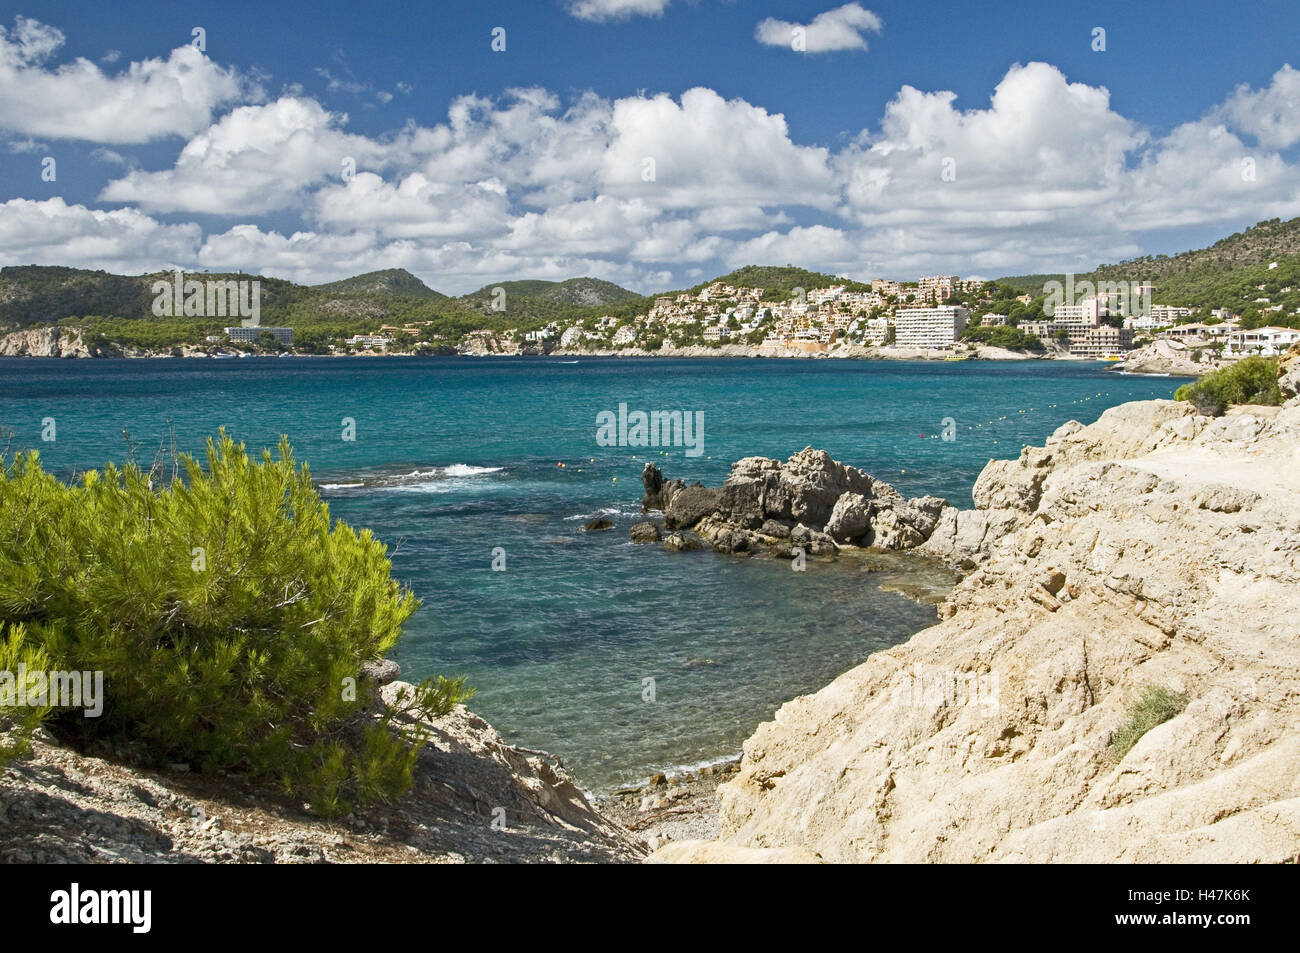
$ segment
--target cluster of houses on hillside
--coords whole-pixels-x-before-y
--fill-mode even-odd
[[[593,348],[634,349],[657,337],[676,344],[692,341],[749,343],[763,350],[816,353],[844,345],[885,346],[916,350],[951,350],[972,320],[969,308],[951,302],[959,296],[967,299],[981,291],[985,282],[950,276],[923,276],[913,285],[878,278],[866,286],[835,285],[803,290],[775,301],[767,290],[715,282],[697,291],[657,297],[647,312],[625,321],[609,315],[564,327],[556,322],[518,336],[523,344],[564,349]],[[1224,309],[1213,311],[1212,324],[1183,324],[1195,311],[1188,307],[1149,304],[1155,288],[1144,283],[1122,293],[1103,291],[1048,309],[1041,320],[1020,321],[1019,330],[1039,338],[1047,349],[1093,360],[1124,354],[1141,338],[1168,338],[1190,347],[1213,346],[1228,357],[1254,353],[1272,354],[1285,350],[1300,334],[1280,326],[1242,331],[1236,315]],[[1008,324],[1008,316],[988,311],[978,320],[983,327]],[[1026,293],[1017,299],[1027,306],[1035,297]],[[475,332],[484,338],[501,333]]]
[[[556,320],[536,330],[473,331],[463,337],[459,349],[468,353],[543,353],[558,349],[635,349],[657,346],[658,339],[670,345],[738,342],[770,352],[822,352],[846,346],[885,347],[913,350],[953,349],[973,319],[986,328],[1010,323],[1007,315],[987,310],[978,320],[958,299],[989,307],[994,298],[980,295],[986,282],[949,275],[924,276],[912,284],[880,279],[865,284],[839,284],[782,294],[779,301],[766,289],[714,282],[695,291],[657,297],[647,312],[626,320],[609,315],[565,325]],[[1183,349],[1211,348],[1224,357],[1281,353],[1300,339],[1300,331],[1278,326],[1242,329],[1237,313],[1216,308],[1204,322],[1189,323],[1196,310],[1185,306],[1150,304],[1154,288],[1145,282],[1122,293],[1104,290],[1050,307],[1045,302],[1042,319],[1018,321],[1020,332],[1040,338],[1047,350],[1093,360],[1121,355],[1146,339],[1164,339]],[[418,337],[425,328],[420,324],[382,327],[378,333],[356,335],[344,342],[350,349],[387,350],[397,337]],[[1252,303],[1280,313],[1283,308],[1262,297]],[[1017,300],[1030,306],[1036,296],[1024,293]],[[228,329],[232,339],[253,329]]]
[[[566,349],[601,342],[615,348],[634,347],[652,337],[722,343],[734,341],[757,343],[761,332],[761,348],[818,351],[840,343],[885,345],[897,321],[899,333],[906,336],[913,320],[932,323],[930,316],[914,318],[908,312],[937,312],[952,323],[945,340],[942,329],[922,333],[919,346],[947,347],[965,326],[963,308],[942,304],[955,295],[981,289],[983,281],[963,281],[959,276],[924,277],[915,287],[887,280],[873,280],[869,290],[841,285],[799,290],[782,300],[770,300],[767,290],[715,282],[697,291],[658,297],[647,312],[621,324],[611,316],[597,319],[592,327],[577,323],[561,331],[553,326],[528,334],[528,341],[542,342],[558,336],[559,347]],[[916,306],[899,309],[900,304]]]

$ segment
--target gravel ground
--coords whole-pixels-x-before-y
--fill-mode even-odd
[[[324,821],[284,794],[274,782],[221,774],[203,775],[181,770],[147,770],[105,757],[95,757],[56,744],[47,736],[34,742],[32,757],[9,765],[0,776],[0,863],[294,863],[639,862],[646,850],[636,837],[596,811],[554,758],[507,745],[485,721],[462,707],[432,723],[433,736],[420,755],[413,791],[396,804],[371,807],[337,821]],[[401,684],[384,687],[386,697]]]

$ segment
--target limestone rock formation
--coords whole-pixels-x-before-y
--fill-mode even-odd
[[[1106,368],[1107,371],[1159,375],[1200,376],[1221,368],[1224,362],[1218,360],[1212,350],[1189,347],[1182,342],[1166,339],[1159,339],[1145,346],[1129,352],[1121,362],[1117,362]]]
[[[672,551],[693,551],[702,549],[704,544],[698,537],[690,533],[674,532],[667,535],[663,541],[663,548]]]
[[[1222,418],[1199,417],[1187,402],[1151,401],[1112,407],[1091,427],[1070,423],[1014,461],[990,463],[977,483],[978,510],[943,509],[922,550],[966,561],[970,571],[939,609],[942,622],[871,658],[821,690],[787,703],[745,743],[740,773],[721,788],[721,839],[671,844],[656,856],[664,861],[822,860],[832,862],[1279,862],[1300,860],[1300,477],[1300,397],[1282,407],[1234,407]],[[1110,743],[1147,685],[1187,695],[1186,709],[1144,734],[1121,759]]]
[[[1279,386],[1284,399],[1295,398],[1300,392],[1300,346],[1293,346],[1288,353],[1279,360]]]
[[[47,357],[62,357],[71,358],[95,356],[83,341],[80,330],[54,327],[39,327],[11,332],[0,338],[0,356]]]

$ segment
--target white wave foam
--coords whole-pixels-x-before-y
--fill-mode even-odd
[[[617,516],[626,518],[641,517],[644,515],[640,510],[624,510],[614,507],[605,507],[592,512],[572,515],[564,518],[567,521],[571,521],[590,520],[596,518],[607,516]]]
[[[360,481],[354,481],[320,484],[319,488],[326,491],[350,489],[365,489],[379,491],[444,492],[457,488],[464,488],[476,477],[503,471],[503,467],[486,467],[458,463],[447,466],[417,469],[404,474],[395,474],[367,476]]]
[[[481,467],[463,464],[454,464],[443,469],[444,474],[449,477],[462,477],[499,472],[504,468],[500,467]]]

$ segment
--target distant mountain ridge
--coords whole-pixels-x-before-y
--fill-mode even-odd
[[[518,296],[554,302],[558,304],[587,307],[621,303],[641,299],[641,295],[608,281],[590,277],[580,277],[559,281],[537,280],[520,280],[496,282],[458,298],[473,307],[490,306],[499,288],[508,296]]]
[[[770,293],[765,297],[772,298],[786,297],[797,287],[803,287],[805,291],[834,285],[844,285],[850,290],[867,289],[869,285],[844,277],[813,271],[788,264],[784,266],[747,265],[726,274],[686,289],[686,293],[696,294],[713,283],[728,284],[737,287],[761,288]]]
[[[262,325],[291,325],[302,337],[378,331],[382,327],[420,325],[432,340],[452,340],[473,330],[530,330],[552,323],[569,324],[608,313],[624,321],[647,311],[654,298],[590,276],[563,280],[515,280],[495,282],[468,294],[448,298],[403,268],[374,271],[314,286],[245,273],[186,272],[187,279],[259,280]],[[1201,249],[1172,256],[1146,256],[1100,268],[1075,280],[1149,280],[1156,284],[1155,302],[1204,308],[1223,307],[1264,320],[1291,323],[1300,285],[1300,220],[1270,219]],[[170,271],[131,277],[72,267],[27,265],[0,267],[0,331],[43,325],[92,323],[110,325],[105,332],[121,337],[132,324],[138,334],[170,340],[190,338],[192,330],[213,333],[225,322],[219,317],[158,318],[152,314],[153,282],[171,275]],[[811,289],[839,283],[857,291],[868,286],[847,278],[791,266],[748,265],[681,291],[695,293],[713,282],[766,289],[766,300],[786,299],[798,288]],[[1045,282],[1062,276],[1043,274],[998,278],[997,284],[1041,296]],[[1272,308],[1280,303],[1284,309],[1280,316]]]
[[[1174,255],[1146,255],[1116,263],[1099,265],[1092,272],[1075,274],[1075,280],[1109,280],[1150,281],[1157,286],[1157,301],[1164,292],[1184,294],[1189,285],[1207,285],[1206,279],[1240,270],[1262,266],[1300,256],[1300,217],[1285,221],[1276,218],[1263,221],[1201,249],[1190,250]],[[1001,277],[996,283],[1039,294],[1045,282],[1063,278],[1061,274],[1045,273]]]
[[[328,293],[370,295],[376,294],[437,300],[447,299],[447,295],[430,288],[420,279],[405,269],[397,268],[370,272],[333,282],[312,286],[316,291]]]
[[[1081,282],[1151,282],[1155,287],[1153,303],[1190,307],[1204,312],[1221,308],[1242,315],[1244,327],[1256,327],[1266,323],[1290,327],[1300,324],[1295,308],[1300,307],[1300,226],[1300,218],[1288,220],[1270,219],[1220,240],[1210,246],[1173,255],[1143,256],[1114,264],[1102,265],[1091,272],[1074,276],[1076,286]],[[1041,296],[1046,282],[1065,279],[1061,274],[1040,274],[999,278],[996,283]]]

